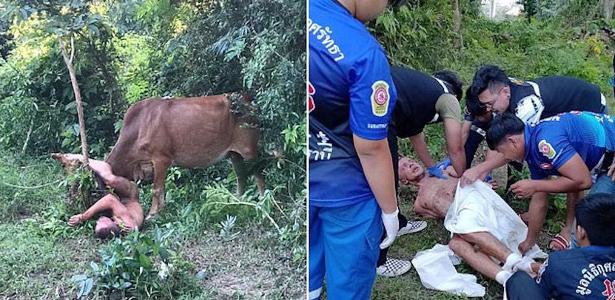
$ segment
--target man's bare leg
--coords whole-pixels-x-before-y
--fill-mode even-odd
[[[475,245],[479,247],[481,252],[485,253],[487,255],[495,258],[504,263],[508,257],[512,253],[513,252],[509,249],[491,234],[487,232],[473,232],[475,233],[462,234],[458,234],[457,236],[470,243]]]
[[[491,260],[491,258],[481,251],[477,249],[471,244],[455,234],[447,246],[457,255],[461,257],[464,261],[474,269],[484,275],[492,279],[495,279],[497,274],[503,269],[497,264]]]
[[[524,255],[536,242],[538,235],[541,230],[546,217],[548,205],[547,193],[539,192],[533,195],[530,201],[528,212],[529,214],[528,227],[528,231],[526,239],[519,245],[519,249]]]
[[[583,196],[583,192],[570,193],[567,193],[566,202],[566,207],[567,211],[565,225],[560,231],[560,235],[564,237],[569,243],[572,243],[571,234],[573,226],[575,215],[575,206]],[[566,250],[564,249],[557,249],[560,247],[552,247],[557,244],[553,242],[550,245],[551,248],[555,248],[557,250]]]
[[[138,191],[135,183],[123,177],[114,175],[111,168],[109,164],[103,161],[90,159],[89,162],[89,166],[96,174],[102,178],[106,185],[113,189],[120,197],[124,197],[132,199],[138,199]]]

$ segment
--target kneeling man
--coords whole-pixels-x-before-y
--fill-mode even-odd
[[[507,161],[527,161],[532,179],[521,180],[510,186],[511,190],[520,198],[532,197],[529,207],[529,231],[526,240],[519,246],[522,254],[534,244],[545,219],[547,208],[547,193],[575,193],[591,188],[590,194],[600,192],[615,194],[615,183],[611,177],[615,168],[613,161],[613,154],[615,150],[615,120],[611,116],[586,112],[571,112],[557,115],[543,120],[534,126],[525,124],[513,114],[505,113],[495,118],[487,135],[487,142],[490,148],[502,154]],[[574,206],[569,206],[567,212],[569,219],[574,219]],[[592,185],[592,172],[597,176],[596,183]]]

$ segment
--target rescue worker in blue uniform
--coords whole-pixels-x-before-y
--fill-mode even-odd
[[[506,291],[508,299],[513,300],[580,299],[615,299],[615,232],[613,228],[615,217],[615,195],[604,193],[593,193],[581,201],[576,207],[576,235],[581,247],[569,250],[553,252],[543,264],[531,264],[537,275],[533,280],[526,272],[516,272],[506,283]]]
[[[327,297],[331,299],[369,299],[376,274],[376,262],[380,248],[390,245],[395,238],[398,230],[398,212],[390,150],[387,141],[387,128],[396,98],[396,91],[390,75],[389,65],[384,50],[362,23],[373,19],[387,7],[387,0],[311,0],[309,4],[307,27],[309,38],[309,76],[308,80],[309,144],[309,299],[320,298],[325,281]],[[381,244],[383,226],[387,236]]]
[[[465,169],[465,157],[461,138],[462,118],[459,100],[462,96],[462,83],[455,73],[448,71],[438,71],[432,76],[419,71],[401,67],[391,67],[391,73],[397,92],[397,99],[389,128],[389,141],[392,155],[395,174],[396,189],[397,191],[399,177],[397,173],[398,159],[399,158],[397,140],[399,138],[408,138],[419,158],[425,166],[429,175],[441,178],[446,178],[445,170],[448,165],[452,165],[455,170],[455,174],[462,174]],[[448,157],[442,163],[435,163],[429,153],[423,132],[425,125],[444,122],[444,133]],[[387,257],[388,248],[384,248],[381,252],[378,262],[377,275],[391,277],[402,275],[411,269],[411,261]],[[398,237],[410,233],[418,232],[427,226],[426,221],[415,221],[409,222],[405,216],[399,213],[399,229]]]
[[[511,191],[521,198],[531,197],[529,212],[528,235],[519,247],[523,254],[534,244],[544,222],[547,209],[547,193],[578,193],[591,187],[589,194],[601,192],[615,194],[615,182],[611,176],[615,167],[613,163],[613,153],[615,149],[615,119],[608,115],[585,112],[569,112],[544,119],[535,125],[527,125],[512,113],[505,113],[494,118],[486,138],[490,149],[495,150],[507,161],[526,161],[530,169],[531,179],[521,180],[510,186]],[[592,171],[596,177],[596,183],[592,186]],[[574,216],[574,206],[566,211]],[[548,179],[552,176],[558,176],[554,179]]]
[[[468,113],[465,118],[463,136],[465,143],[466,159],[469,165],[484,134],[489,127],[490,112],[500,114],[506,112],[514,113],[527,124],[535,124],[540,120],[561,113],[572,111],[587,111],[599,113],[607,113],[606,100],[597,86],[575,78],[562,76],[552,76],[542,77],[532,81],[522,81],[507,77],[505,72],[496,66],[488,65],[482,67],[476,72],[472,84],[467,91],[466,106]],[[497,155],[488,155],[486,161],[468,169],[462,176],[460,184],[465,185],[488,175],[490,171],[505,164],[501,157]],[[568,214],[566,220],[566,224],[560,233],[551,242],[551,249],[560,250],[569,246],[574,215]],[[567,206],[570,211],[583,195],[579,193],[568,193],[567,198]],[[519,170],[522,165],[515,165]]]

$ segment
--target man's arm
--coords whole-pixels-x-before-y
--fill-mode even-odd
[[[462,141],[465,146],[465,142],[466,143],[470,133],[472,122],[467,120],[464,120],[462,125],[461,136]]]
[[[428,150],[427,143],[426,145],[425,137],[423,132],[419,133],[419,134],[409,137],[411,143],[417,155],[423,164],[426,168],[432,167],[435,163],[432,158]]]
[[[561,176],[559,176],[555,179],[551,180],[536,180],[536,191],[540,192],[557,193],[578,192],[590,188],[592,183],[591,174],[585,163],[579,154],[575,154],[557,170]]]
[[[576,152],[572,157],[565,162],[557,171],[561,174],[555,179],[527,180],[522,180],[517,182],[511,186],[511,191],[519,197],[523,198],[528,197],[537,192],[554,193],[559,193],[578,192],[590,188],[592,183],[590,172],[581,157]]]
[[[90,219],[100,213],[107,211],[111,212],[115,215],[116,213],[125,211],[126,207],[122,204],[120,202],[114,195],[110,194],[106,194],[93,205],[84,212],[70,217],[69,221],[69,225],[74,226],[79,224]]]
[[[547,193],[539,192],[533,195],[529,205],[529,210],[528,231],[526,239],[519,245],[519,249],[521,252],[523,254],[529,250],[536,242],[539,233],[542,228],[546,216],[548,205]]]
[[[445,137],[447,148],[447,152],[453,166],[457,174],[462,174],[465,170],[466,164],[466,160],[465,153],[462,141],[462,124],[458,121],[452,118],[445,118],[443,122],[444,124]]]
[[[372,191],[382,211],[381,217],[386,233],[386,237],[379,247],[383,249],[391,245],[396,238],[399,229],[398,212],[397,202],[395,189],[393,167],[391,161],[391,155],[389,145],[387,139],[377,140],[371,140],[365,139],[353,134],[353,142],[362,166],[365,176]]]
[[[394,185],[393,171],[392,167],[390,150],[386,139],[378,140],[371,140],[365,139],[353,134],[353,141],[369,186],[374,194],[379,205],[384,212],[389,214],[395,212],[397,205],[396,195]]]
[[[484,177],[489,172],[494,169],[498,168],[505,165],[506,161],[501,154],[496,152],[493,156],[490,157],[483,162],[471,168],[466,170],[463,174],[461,178],[461,186],[471,184],[477,180]]]

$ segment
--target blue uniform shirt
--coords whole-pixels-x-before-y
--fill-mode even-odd
[[[615,120],[611,116],[586,112],[571,112],[557,115],[543,120],[534,126],[526,125],[525,130],[525,159],[528,164],[532,179],[543,179],[549,176],[560,175],[557,170],[563,166],[576,152],[581,157],[590,171],[598,164],[605,152],[615,150]]]
[[[326,0],[314,0],[309,2],[309,16],[307,24],[309,39],[309,80],[308,84],[309,134],[309,163],[310,205],[324,207],[339,207],[375,198],[365,177],[353,143],[353,134],[365,139],[378,140],[387,138],[387,128],[396,98],[396,91],[391,78],[388,62],[384,51],[377,41],[370,35],[365,26],[351,15],[348,10],[336,1]]]
[[[542,266],[536,279],[539,286],[548,296],[557,299],[613,299],[615,296],[615,248],[611,247],[593,246],[588,246],[562,251],[556,251],[551,253],[549,257]]]

